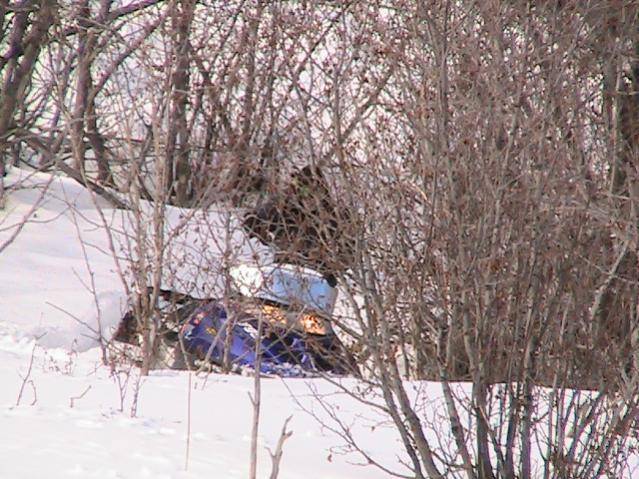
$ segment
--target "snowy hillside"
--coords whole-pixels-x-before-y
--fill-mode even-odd
[[[102,226],[107,221],[118,244],[123,244],[129,219],[72,181],[14,169],[6,180],[9,185],[24,181],[20,188],[10,191],[6,208],[0,215],[0,246],[8,240],[42,195],[42,201],[14,242],[0,253],[0,477],[4,479],[59,478],[246,478],[248,472],[252,406],[248,394],[253,388],[252,377],[201,375],[172,371],[157,371],[142,379],[135,369],[121,365],[113,372],[102,364],[97,339],[99,330],[108,338],[125,307],[124,291],[108,238]],[[284,445],[280,478],[363,478],[388,477],[377,468],[361,466],[362,456],[339,454],[344,441],[310,415],[327,416],[312,397],[316,394],[329,395],[367,451],[393,470],[407,472],[399,462],[400,446],[392,429],[379,424],[381,419],[322,380],[263,380],[258,477],[269,477],[271,466],[268,448],[274,449],[287,416],[293,416],[288,427],[294,434]],[[222,254],[230,242],[239,258],[268,257],[236,233],[224,236],[229,242],[216,242],[211,239],[233,220],[226,212],[200,217],[181,219],[182,211],[168,210],[168,222],[185,222],[176,241],[181,247],[170,253],[181,259],[166,286],[195,285],[203,296],[216,290],[215,277],[202,274],[191,257],[202,243],[207,245],[206,255]],[[126,269],[127,256],[121,251],[120,269]],[[354,380],[346,380],[346,389],[357,386]],[[189,418],[189,380],[191,384],[190,423]],[[191,440],[187,460],[187,438]],[[211,227],[218,220],[219,231]]]

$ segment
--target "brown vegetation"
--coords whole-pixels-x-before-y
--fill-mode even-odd
[[[125,203],[140,216],[140,198],[155,204],[155,236],[135,239],[154,246],[155,260],[138,266],[137,291],[145,291],[149,277],[156,292],[135,314],[148,318],[158,297],[166,243],[160,218],[164,204],[198,208],[221,202],[233,207],[254,206],[259,197],[275,192],[292,170],[309,164],[322,169],[327,189],[339,207],[352,212],[339,231],[349,249],[348,268],[331,267],[351,305],[338,319],[351,334],[369,377],[406,447],[411,477],[616,477],[625,470],[639,411],[638,153],[639,149],[639,5],[633,0],[564,1],[304,2],[242,2],[140,1],[117,7],[111,2],[0,2],[0,169],[20,162],[44,169],[66,168],[97,191],[125,193]],[[427,433],[437,427],[420,416],[420,399],[411,399],[404,379],[440,380],[446,398],[445,417],[455,439],[452,444],[434,444]],[[316,238],[332,238],[335,226],[321,217],[313,219]],[[451,381],[470,381],[470,397],[455,396]]]

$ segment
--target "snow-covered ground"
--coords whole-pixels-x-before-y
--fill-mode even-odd
[[[150,215],[136,229],[133,217],[113,208],[71,180],[13,169],[6,180],[11,187],[5,209],[0,211],[0,479],[115,478],[248,478],[251,437],[253,378],[160,370],[141,378],[137,369],[120,360],[105,367],[98,337],[109,338],[127,306],[122,277],[127,277],[132,258],[153,252],[153,241],[136,253],[131,235],[154,230]],[[258,451],[258,478],[270,477],[271,457],[286,419],[293,434],[285,443],[279,478],[389,478],[389,473],[365,463],[364,456],[347,450],[340,431],[355,439],[362,452],[388,470],[410,476],[401,442],[387,417],[343,392],[355,390],[370,403],[376,400],[363,383],[348,378],[335,385],[321,379],[263,379]],[[269,262],[269,253],[243,236],[233,212],[222,208],[194,214],[167,207],[165,235],[170,235],[172,247],[163,253],[171,267],[162,278],[165,287],[207,297],[214,296],[224,286],[219,272],[240,261]],[[440,387],[438,383],[414,382],[405,385],[420,416],[427,440],[444,454],[456,455]],[[536,412],[542,433],[533,440],[533,477],[542,472],[544,448],[543,431],[548,404],[540,401]],[[623,477],[638,477],[639,458],[629,449]],[[591,403],[588,392],[568,392],[566,398],[578,396],[576,410]],[[469,385],[455,384],[455,393],[463,404],[468,404]],[[140,205],[146,213],[151,213],[150,205]]]
[[[254,383],[251,377],[209,375],[172,371],[157,371],[141,379],[136,369],[121,365],[113,371],[102,363],[102,354],[97,341],[98,331],[108,338],[124,309],[124,290],[108,239],[102,227],[105,221],[121,233],[126,230],[127,219],[71,180],[13,169],[6,181],[11,185],[28,177],[21,188],[10,191],[5,210],[0,211],[0,249],[41,196],[43,185],[49,185],[42,201],[14,242],[0,252],[0,479],[67,478],[244,478],[248,475],[252,406],[249,396]],[[400,465],[401,447],[392,429],[380,423],[380,417],[323,380],[295,380],[263,379],[259,445],[258,477],[269,477],[271,465],[268,449],[274,450],[286,417],[292,416],[288,429],[294,433],[285,443],[279,478],[372,478],[389,476],[378,469],[361,465],[361,456],[340,454],[343,440],[309,413],[326,417],[313,395],[327,394],[366,451],[394,470],[408,472]],[[238,233],[229,234],[221,244],[212,239],[234,220],[221,214],[198,225],[198,218],[188,218],[180,233],[183,247],[170,252],[180,258],[167,286],[193,285],[207,295],[219,287],[214,277],[202,275],[196,261],[187,261],[205,245],[213,257],[231,243],[237,260],[255,255],[256,250]],[[168,210],[167,217],[173,225],[183,220],[183,212]],[[358,386],[354,380],[344,380],[346,389]],[[117,253],[124,258],[119,267],[126,270],[126,254]]]

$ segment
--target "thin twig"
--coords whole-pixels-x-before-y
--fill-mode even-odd
[[[271,472],[270,479],[277,479],[279,472],[280,464],[283,453],[283,446],[285,441],[293,435],[293,431],[287,431],[288,424],[292,418],[290,415],[285,421],[283,425],[274,454],[270,449],[267,448],[271,457],[272,461],[272,468]]]
[[[191,405],[192,383],[192,374],[193,373],[189,372],[188,377],[188,383],[187,406],[187,429],[186,440],[185,463],[185,471],[188,471],[190,452],[191,425]]]
[[[34,342],[26,375],[23,378],[21,375],[22,382],[16,402],[16,406],[19,406],[27,383],[30,383],[33,389],[34,393],[34,400],[31,405],[35,404],[37,397],[35,391],[35,387],[32,380],[30,378],[34,361],[36,346],[37,348],[37,338]]]
[[[73,408],[75,404],[75,401],[83,398],[91,389],[91,385],[89,385],[80,395],[76,396],[70,398],[70,408]]]

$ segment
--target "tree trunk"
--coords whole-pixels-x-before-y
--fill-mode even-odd
[[[55,19],[54,13],[57,7],[57,2],[47,0],[41,1],[38,10],[36,2],[25,0],[16,6],[22,7],[19,12],[15,14],[8,51],[0,59],[0,73],[7,67],[0,92],[0,185],[0,206],[4,195],[3,176],[6,168],[7,154],[9,150],[9,137],[13,126],[14,117],[20,101],[24,101],[25,91],[48,31]],[[30,30],[26,32],[30,24]],[[3,3],[2,9],[6,8]]]
[[[196,4],[194,0],[182,0],[175,6],[172,16],[172,25],[174,38],[173,45],[173,69],[171,73],[171,105],[166,148],[166,189],[176,205],[186,206],[192,198],[192,194],[188,123],[187,121],[188,94],[190,86],[190,77],[189,70],[191,61],[190,42],[190,33]]]
[[[78,61],[75,104],[71,129],[73,136],[75,163],[75,169],[84,174],[86,157],[85,135],[89,141],[98,169],[98,182],[105,183],[111,180],[111,174],[106,155],[104,141],[98,129],[95,102],[96,93],[91,71],[93,61],[95,57],[97,42],[99,35],[96,25],[103,25],[107,18],[111,4],[111,0],[102,0],[99,13],[95,19],[92,16],[89,1],[85,0],[78,8],[80,30],[78,34]]]

